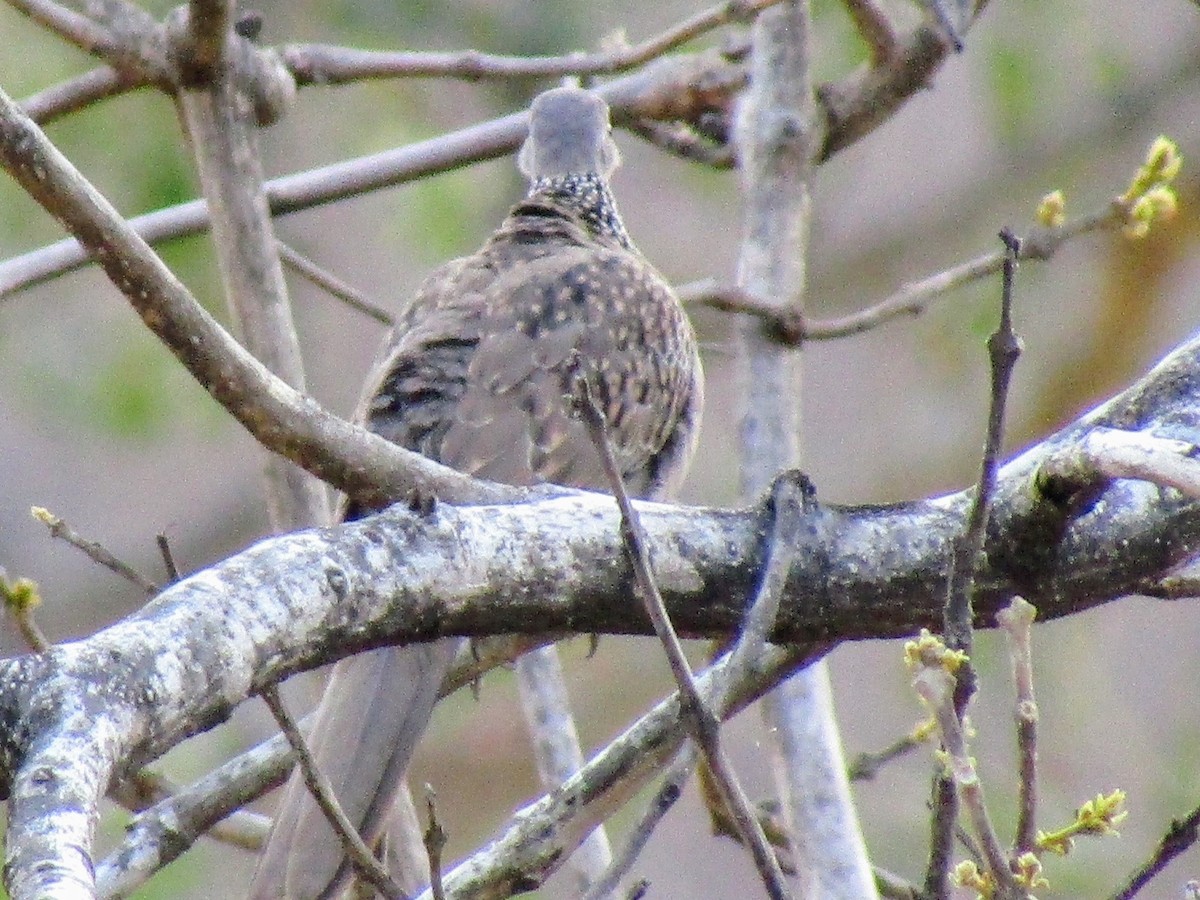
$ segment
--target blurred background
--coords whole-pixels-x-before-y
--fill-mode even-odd
[[[815,317],[845,315],[916,279],[997,247],[1002,225],[1024,231],[1042,194],[1062,188],[1070,216],[1092,211],[1122,190],[1151,140],[1162,132],[1177,139],[1185,156],[1180,216],[1137,244],[1102,234],[1072,242],[1050,263],[1027,263],[1019,274],[1016,319],[1025,342],[1010,409],[1009,449],[1029,444],[1134,379],[1200,323],[1200,201],[1193,160],[1200,161],[1200,8],[1184,0],[996,0],[956,57],[890,123],[820,168],[815,188],[808,308]],[[138,591],[49,536],[28,509],[45,506],[155,579],[164,578],[153,539],[163,531],[187,571],[221,559],[265,534],[258,448],[152,338],[117,291],[94,267],[0,301],[0,567],[38,582],[46,601],[39,620],[55,641],[86,635],[144,602]],[[1130,795],[1121,838],[1081,842],[1072,857],[1047,863],[1055,897],[1103,897],[1150,852],[1170,820],[1200,804],[1200,614],[1189,604],[1130,599],[1034,631],[1041,713],[1042,828],[1060,827],[1083,800],[1120,786]],[[995,319],[1000,284],[993,280],[954,292],[919,318],[901,320],[861,336],[805,347],[804,462],[826,503],[885,502],[955,490],[974,478],[988,392],[984,340]],[[703,7],[701,2],[455,0],[451,2],[265,2],[263,42],[316,41],[368,48],[554,53],[594,47],[617,30],[636,43]],[[511,159],[506,159],[279,219],[279,236],[387,307],[396,308],[438,262],[474,250],[522,190]],[[337,88],[304,88],[287,118],[261,134],[268,175],[284,174],[433,136],[520,108],[548,83],[474,84],[437,80],[395,80]],[[432,782],[455,857],[479,843],[536,790],[510,675],[498,672],[484,681],[480,703],[464,695],[443,706],[415,764],[415,783]],[[735,174],[701,169],[619,133],[625,163],[614,184],[629,231],[650,260],[673,281],[733,278],[741,213]],[[124,214],[138,214],[195,197],[196,183],[171,101],[147,89],[49,125],[48,134]],[[592,660],[582,640],[563,647],[585,744],[599,747],[668,688],[669,674],[649,641],[606,639]],[[758,895],[751,863],[739,849],[709,835],[692,790],[668,816],[639,866],[655,897],[735,898]],[[841,646],[829,656],[847,751],[875,750],[909,730],[922,714],[909,691],[897,641]],[[382,329],[290,275],[312,394],[334,411],[350,413]],[[930,758],[922,750],[854,789],[874,862],[914,879],[924,867]],[[738,403],[726,317],[699,311],[711,398],[686,501],[728,505],[736,496]],[[983,686],[973,713],[978,757],[994,815],[1008,834],[1013,820],[1012,692],[1003,641],[989,632],[978,639]],[[91,60],[0,5],[0,88],[19,99],[92,66]],[[253,863],[244,853],[204,842],[136,895],[143,898],[238,896]],[[174,752],[160,765],[182,781],[271,732],[264,709],[251,702],[228,724]],[[60,228],[7,178],[0,178],[0,259],[61,238]],[[821,77],[840,77],[864,57],[840,3],[815,0]],[[164,259],[216,315],[227,320],[207,237],[163,245]],[[741,775],[757,795],[770,790],[759,717],[751,710],[733,724],[730,741]],[[1200,869],[1200,851],[1193,848],[1141,896],[1172,899]],[[0,626],[0,656],[24,652],[16,633]],[[110,845],[126,815],[113,809],[103,823]],[[613,824],[617,831],[642,808],[636,801]]]

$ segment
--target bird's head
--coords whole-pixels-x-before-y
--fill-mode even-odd
[[[536,97],[531,107],[529,133],[518,157],[519,168],[531,183],[567,176],[596,175],[607,180],[619,163],[619,152],[612,138],[608,106],[600,97],[588,90],[572,87],[561,87],[544,92]]]

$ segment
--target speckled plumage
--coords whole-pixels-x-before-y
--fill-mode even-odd
[[[607,486],[594,448],[570,407],[571,379],[582,368],[593,379],[616,453],[632,493],[648,496],[668,489],[691,453],[702,397],[699,364],[690,325],[669,286],[631,246],[606,186],[597,177],[541,180],[476,255],[449,263],[429,277],[405,312],[377,368],[380,375],[364,411],[370,427],[386,437],[476,476],[517,484],[544,481],[603,490]]]
[[[430,275],[404,310],[380,353],[357,414],[360,421],[388,439],[475,476],[515,484],[547,482],[606,491],[609,487],[597,452],[571,405],[575,377],[581,371],[590,377],[609,427],[610,441],[631,493],[647,497],[666,495],[679,481],[693,449],[703,398],[701,369],[690,324],[669,286],[636,250],[626,233],[606,181],[617,162],[605,105],[593,93],[561,88],[542,95],[533,104],[530,134],[518,160],[532,187],[478,253],[446,264]],[[310,745],[315,759],[333,784],[346,813],[370,842],[379,834],[416,742],[427,724],[440,684],[460,642],[451,638],[426,645],[385,649],[338,663],[319,709]],[[341,849],[299,779],[293,776],[250,896],[299,900],[334,896],[345,873]]]

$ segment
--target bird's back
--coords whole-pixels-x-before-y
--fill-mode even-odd
[[[692,329],[668,285],[639,254],[608,235],[591,232],[583,218],[555,197],[535,194],[515,206],[501,227],[475,255],[445,265],[424,282],[387,342],[361,412],[367,426],[391,440],[474,476],[515,484],[546,482],[595,489],[608,488],[596,453],[572,408],[575,377],[588,376],[608,422],[611,441],[632,493],[646,495],[661,493],[692,451],[702,396],[702,382]]]

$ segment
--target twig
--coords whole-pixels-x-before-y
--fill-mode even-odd
[[[260,694],[294,751],[306,785],[342,844],[357,873],[372,884],[380,893],[389,898],[404,898],[403,893],[365,844],[334,797],[331,785],[326,777],[314,764],[303,737],[284,707],[275,686],[267,686],[262,689]]]
[[[135,74],[124,73],[110,66],[105,65],[45,89],[24,99],[20,104],[30,118],[43,125],[56,119],[83,109],[100,100],[112,97],[147,86],[151,83],[149,79]]]
[[[1151,857],[1131,874],[1124,885],[1111,895],[1110,900],[1130,900],[1174,859],[1195,844],[1200,837],[1200,807],[1196,807],[1182,819],[1172,820]]]
[[[85,553],[90,559],[134,584],[149,596],[155,595],[160,590],[159,586],[147,579],[126,563],[118,558],[100,543],[86,539],[76,532],[67,522],[42,507],[31,507],[31,516],[46,525],[52,537],[61,539]]]
[[[37,23],[84,51],[99,55],[113,52],[116,43],[110,30],[98,24],[91,18],[50,0],[8,0],[9,4]]]
[[[885,765],[908,754],[926,742],[927,737],[917,730],[896,740],[891,744],[879,751],[858,753],[847,768],[847,777],[852,781],[873,779]]]
[[[751,853],[769,895],[780,900],[789,897],[782,871],[765,835],[720,746],[719,721],[698,690],[693,674],[667,613],[651,569],[646,537],[640,519],[627,493],[606,432],[606,422],[595,401],[588,378],[582,374],[575,382],[579,410],[602,461],[622,516],[622,533],[637,580],[645,610],[663,647],[680,693],[684,717],[692,737],[700,747],[722,793],[722,799],[737,822],[742,837]],[[717,690],[718,708],[725,708],[728,694],[727,681]]]
[[[643,119],[636,119],[625,124],[628,129],[655,146],[681,158],[718,169],[731,169],[735,162],[735,150],[727,143],[711,143],[687,125],[678,122],[666,123]]]
[[[859,35],[867,45],[870,65],[876,67],[890,60],[895,52],[898,38],[895,25],[888,11],[876,0],[845,0],[845,5]]]
[[[0,164],[41,204],[83,242],[153,332],[175,354],[202,386],[265,446],[305,466],[309,471],[368,506],[380,506],[414,488],[454,503],[464,498],[518,496],[521,489],[483,484],[400,447],[332,415],[276,377],[234,341],[113,208],[0,89]]]
[[[0,599],[13,618],[18,630],[27,646],[36,653],[44,652],[50,648],[50,643],[36,621],[34,611],[41,603],[40,593],[35,582],[27,578],[19,578],[10,582],[4,569],[0,566]]]
[[[296,272],[346,305],[384,325],[390,327],[394,326],[394,319],[392,315],[369,299],[365,295],[280,240],[276,244],[282,262]]]
[[[431,786],[427,784],[425,788],[425,797],[429,824],[423,835],[428,861],[431,882],[430,889],[434,900],[446,900],[442,874],[442,853],[447,842],[447,835],[437,818],[436,809],[436,796]]]
[[[170,583],[174,583],[180,579],[180,572],[176,564],[170,545],[168,537],[165,533],[160,533],[156,535],[156,542]]]
[[[281,47],[281,56],[296,78],[298,85],[314,84],[325,85],[370,78],[415,77],[453,77],[471,80],[486,79],[537,78],[610,74],[632,69],[661,56],[726,23],[746,21],[781,0],[731,0],[708,9],[637,45],[616,47],[593,53],[570,53],[565,55],[540,57],[493,55],[470,51],[446,53],[412,53],[378,52],[314,44],[294,44]]]
[[[958,679],[941,665],[922,665],[913,680],[914,687],[936,718],[947,757],[948,778],[952,780],[958,795],[969,815],[989,871],[1002,892],[996,897],[1009,898],[1023,897],[1024,893],[1019,894],[1003,848],[988,815],[981,781],[968,751],[966,739],[956,701]],[[938,881],[944,884],[944,877]]]
[[[1009,605],[997,615],[997,622],[1004,630],[1008,639],[1016,698],[1014,716],[1016,724],[1019,760],[1018,803],[1018,814],[1013,851],[1015,856],[1034,851],[1036,838],[1037,780],[1037,742],[1038,708],[1034,691],[1031,640],[1036,609],[1021,597],[1015,597]]]
[[[987,427],[979,477],[963,535],[955,542],[947,588],[943,627],[947,646],[967,655],[954,680],[955,729],[961,729],[961,718],[976,686],[970,658],[973,640],[972,594],[977,561],[984,542],[997,470],[1010,379],[1021,345],[1011,326],[1012,289],[1020,240],[1006,229],[1000,235],[1005,247],[1000,322],[988,341],[991,370],[991,392]],[[935,776],[931,847],[925,882],[927,892],[944,897],[949,864],[951,823],[957,818],[958,798],[964,798],[964,774],[956,771]],[[995,837],[978,833],[987,863],[998,884],[1005,885],[1013,879],[1001,853],[1002,868],[998,869],[995,848],[987,843]],[[982,803],[981,790],[972,785],[970,798],[972,818],[978,828],[985,826],[986,810],[973,806]],[[950,722],[938,720],[945,744]],[[947,752],[955,751],[946,744]]]
[[[513,667],[522,709],[541,786],[547,791],[557,789],[583,766],[584,758],[579,732],[571,706],[569,692],[558,649],[551,645],[535,649],[517,659]],[[601,827],[590,833],[565,863],[572,872],[579,892],[584,892],[611,865],[612,851],[605,828]]]
[[[680,752],[667,771],[641,816],[630,832],[625,843],[606,871],[584,896],[584,900],[605,900],[616,890],[621,880],[627,876],[659,823],[680,797],[685,783],[695,769],[698,756],[698,745],[690,742]]]
[[[987,340],[991,369],[991,391],[987,427],[979,477],[964,534],[957,543],[952,557],[947,596],[944,627],[947,646],[969,655],[972,648],[973,617],[971,596],[977,560],[985,539],[1003,434],[1005,413],[1012,372],[1021,351],[1021,341],[1012,329],[1012,291],[1020,240],[1007,229],[1000,236],[1006,247],[1000,316],[997,328]],[[961,713],[974,686],[969,675],[966,679],[959,675],[956,704]]]
[[[798,346],[806,341],[829,340],[865,332],[901,317],[920,315],[934,302],[953,290],[998,272],[1003,268],[1006,252],[1001,251],[985,254],[920,280],[903,285],[899,290],[860,311],[841,317],[817,320],[799,317],[751,295],[734,285],[725,285],[708,278],[677,287],[677,294],[685,304],[706,306],[721,311],[753,315],[762,319],[769,333],[784,344]],[[1076,237],[1104,229],[1118,229],[1126,221],[1125,216],[1110,203],[1102,209],[1054,228],[1034,227],[1020,242],[1019,260],[1049,260],[1063,243]]]
[[[1101,490],[1110,480],[1121,478],[1143,480],[1163,487],[1174,488],[1193,498],[1200,498],[1200,461],[1196,457],[1200,448],[1188,442],[1143,433],[1098,427],[1084,435],[1079,442],[1050,455],[1039,468],[1037,480],[1040,489],[1059,495]]]

